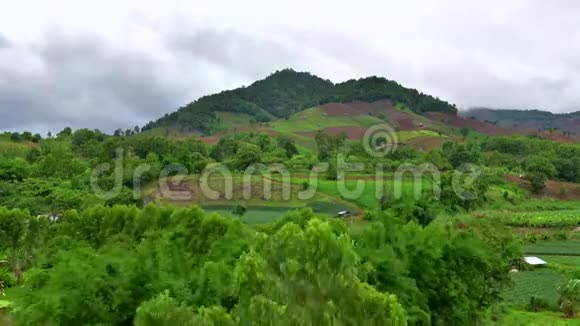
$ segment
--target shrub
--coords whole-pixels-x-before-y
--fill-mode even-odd
[[[570,234],[568,232],[564,231],[560,231],[555,234],[555,238],[558,240],[568,240],[570,238]]]
[[[233,210],[232,212],[234,215],[243,216],[246,212],[246,207],[241,205],[236,205]]]
[[[568,318],[574,318],[580,306],[580,279],[571,279],[564,285],[559,288],[560,294],[559,305],[560,303],[560,309],[564,314]]]
[[[526,308],[529,311],[536,312],[544,310],[547,310],[550,306],[548,301],[545,299],[541,297],[532,296]]]
[[[371,211],[365,210],[364,212],[363,219],[366,221],[371,221],[375,219],[376,218],[376,214]]]

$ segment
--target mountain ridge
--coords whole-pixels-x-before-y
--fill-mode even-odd
[[[307,72],[298,72],[292,69],[283,69],[275,72],[266,77],[247,86],[210,95],[204,96],[144,126],[144,131],[160,127],[175,129],[186,132],[198,132],[202,134],[210,134],[219,130],[219,120],[217,116],[218,112],[229,112],[247,115],[256,122],[267,122],[276,119],[287,118],[294,113],[316,106],[329,103],[346,103],[354,101],[366,101],[370,102],[387,99],[404,105],[414,112],[418,113],[429,112],[439,112],[457,114],[456,106],[440,99],[411,88],[406,88],[394,81],[381,77],[374,76],[350,80],[336,84]]]
[[[529,110],[499,109],[480,107],[475,107],[459,113],[464,117],[475,119],[482,121],[489,122],[495,125],[506,128],[515,128],[521,130],[556,130],[577,135],[580,134],[580,111],[565,113],[556,113],[535,109]]]

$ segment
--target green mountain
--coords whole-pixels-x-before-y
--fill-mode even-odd
[[[223,92],[203,97],[143,127],[144,131],[159,128],[169,128],[183,132],[198,132],[204,134],[209,134],[229,128],[228,120],[233,116],[226,113],[234,113],[236,118],[253,122],[266,122],[288,117],[295,113],[314,106],[329,103],[346,103],[356,101],[375,101],[388,99],[395,103],[402,104],[416,113],[431,112],[439,112],[456,114],[457,110],[455,106],[432,96],[424,94],[414,89],[406,88],[393,81],[378,77],[370,77],[336,84],[318,77],[307,72],[299,72],[289,69],[285,69],[276,72],[264,79],[255,82],[249,86]]]
[[[504,110],[484,108],[475,108],[461,113],[466,117],[488,122],[501,127],[518,129],[523,130],[558,130],[578,135],[580,134],[580,111],[570,113],[560,114],[537,110]]]

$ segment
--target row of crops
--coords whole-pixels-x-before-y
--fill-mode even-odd
[[[580,226],[580,209],[574,210],[550,211],[526,212],[514,212],[503,214],[496,216],[503,224],[521,227],[569,227]]]

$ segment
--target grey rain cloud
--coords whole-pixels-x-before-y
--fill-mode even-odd
[[[12,4],[0,14],[2,24],[0,32],[0,130],[58,131],[66,126],[96,128],[110,132],[115,129],[141,126],[204,95],[248,84],[276,70],[288,67],[313,73],[336,82],[372,75],[383,76],[457,104],[461,108],[480,106],[503,108],[530,108],[561,112],[580,110],[580,2],[566,1],[515,0],[508,2],[470,3],[448,0],[433,5],[422,1],[393,2],[364,0],[360,3],[331,5],[326,1],[312,3],[305,0],[270,2],[251,0],[245,4],[220,1],[195,6],[173,1],[158,3],[127,1],[118,6],[112,1],[104,1],[100,7],[66,0],[57,0],[23,24],[17,17],[28,12],[25,5]]]
[[[0,48],[6,48],[10,46],[10,42],[4,35],[0,34]]]

